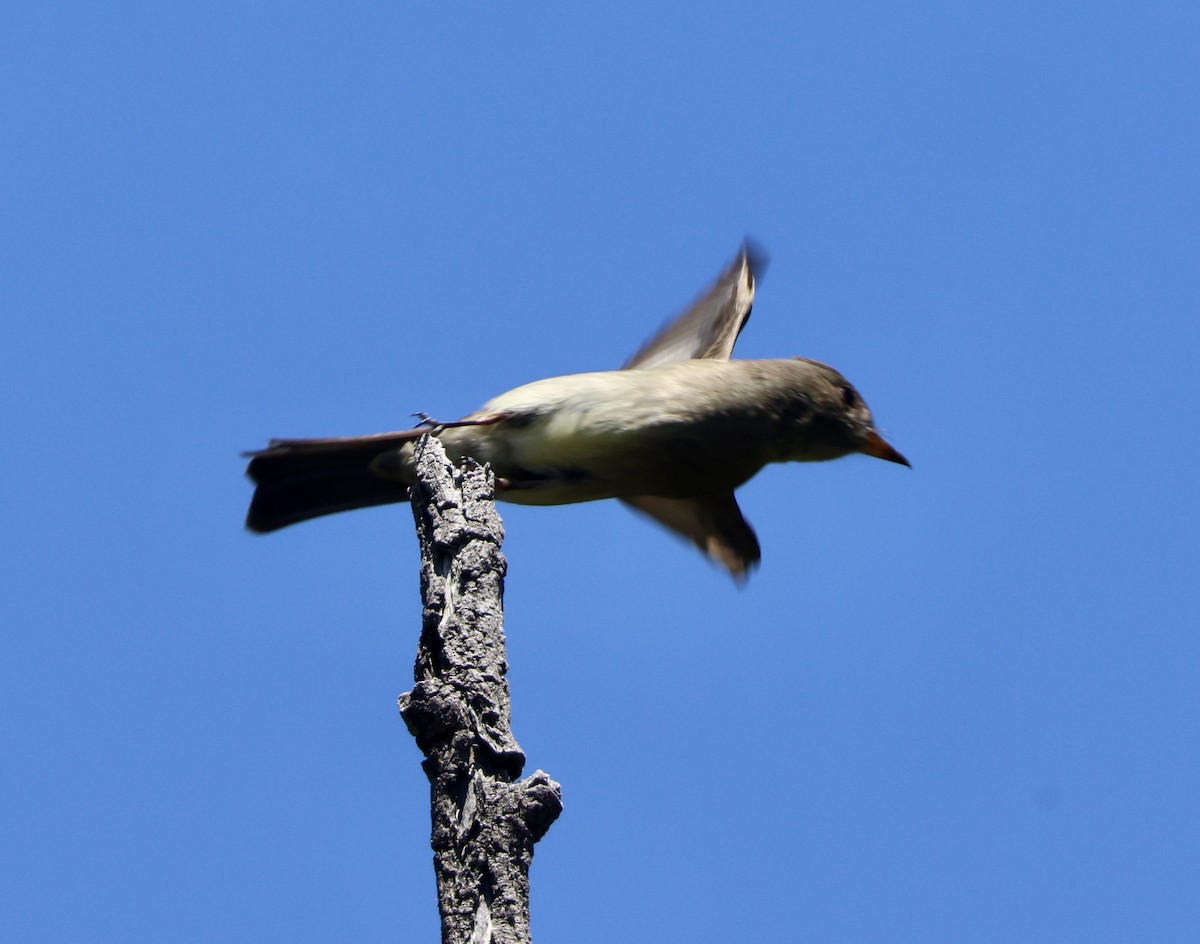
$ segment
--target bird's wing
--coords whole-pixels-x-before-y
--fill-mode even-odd
[[[645,496],[623,499],[624,503],[684,537],[727,570],[739,582],[746,580],[749,570],[758,564],[761,556],[759,544],[753,530],[743,517],[732,492],[722,495],[685,499]]]
[[[645,369],[676,361],[695,359],[729,360],[738,335],[750,316],[757,280],[766,268],[767,256],[747,240],[743,245],[737,257],[709,290],[682,314],[667,324],[623,365],[623,369]]]

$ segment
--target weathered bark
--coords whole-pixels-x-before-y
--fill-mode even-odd
[[[413,488],[411,501],[421,545],[422,632],[414,671],[415,689],[399,697],[402,716],[426,758],[422,765],[431,783],[432,841],[444,944],[516,944],[530,941],[528,876],[534,846],[561,812],[560,786],[541,770],[518,782],[526,759],[511,731],[502,601],[505,561],[500,551],[504,530],[493,500],[493,476],[471,462],[461,471],[450,464],[438,440],[425,436],[418,445],[418,485]]]

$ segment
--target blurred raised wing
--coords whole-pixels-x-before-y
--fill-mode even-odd
[[[676,361],[695,359],[729,360],[738,336],[750,316],[757,280],[766,268],[767,256],[747,240],[735,260],[721,275],[711,289],[682,314],[668,324],[648,341],[623,365],[623,369],[645,369]]]

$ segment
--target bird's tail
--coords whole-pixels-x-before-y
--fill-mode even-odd
[[[272,440],[267,449],[245,454],[251,459],[246,474],[257,485],[246,519],[246,527],[251,531],[265,533],[326,514],[408,500],[408,487],[402,482],[380,477],[371,470],[371,463],[379,455],[421,437],[427,429],[413,430],[369,436],[334,439]]]

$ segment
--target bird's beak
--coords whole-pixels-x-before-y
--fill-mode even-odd
[[[876,432],[872,430],[866,434],[858,451],[863,454],[904,465],[911,468],[911,463],[901,454],[890,445]]]

